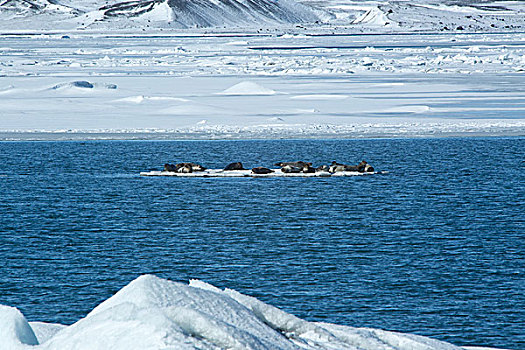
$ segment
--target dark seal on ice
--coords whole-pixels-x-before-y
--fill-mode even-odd
[[[330,169],[328,165],[322,165],[320,166],[315,169],[317,173],[318,172],[329,172],[329,168]]]
[[[291,166],[299,168],[303,168],[307,166],[312,166],[312,163],[308,162],[299,161],[296,161],[292,162],[279,162],[274,164],[277,166],[283,167],[288,165]]]
[[[188,162],[184,162],[186,163],[179,163],[176,165],[177,169],[184,168],[182,167],[187,167],[191,168],[192,171],[190,172],[198,172],[205,171],[206,169],[206,168],[199,164]]]
[[[193,167],[188,163],[181,163],[177,164],[177,172],[180,173],[192,173],[193,171]],[[180,164],[180,168],[179,166]]]
[[[252,173],[257,174],[266,174],[273,173],[274,171],[270,169],[263,167],[255,167],[257,168],[252,168]]]
[[[357,171],[362,172],[374,172],[375,169],[364,160],[357,165]]]
[[[164,171],[171,172],[177,172],[177,166],[175,165],[166,163],[164,166]]]
[[[333,161],[330,166],[329,168],[329,172],[333,173],[337,172],[350,171],[357,171],[358,168],[355,166],[337,163],[336,161]]]
[[[298,173],[302,172],[302,168],[290,165],[284,165],[283,167],[282,165],[281,171],[284,173]]]
[[[242,163],[240,162],[235,162],[227,165],[227,166],[223,169],[227,171],[236,170],[247,170],[245,169],[244,169]]]
[[[299,172],[308,173],[315,173],[315,168],[312,167],[312,162],[296,161],[294,162],[279,162],[274,165],[280,166],[283,173],[295,173]]]

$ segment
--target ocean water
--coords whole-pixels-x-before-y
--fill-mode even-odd
[[[297,140],[233,141],[101,141],[71,142],[1,142],[0,152],[0,303],[18,307],[30,321],[73,323],[139,275],[149,273],[182,282],[194,277],[219,286],[236,289],[308,320],[387,329],[430,336],[460,345],[481,345],[518,349],[525,348],[525,253],[524,138],[461,138],[445,139]],[[312,161],[317,165],[335,160],[353,164],[365,159],[377,169],[390,172],[386,175],[330,178],[201,178],[139,177],[139,171],[160,170],[165,162],[195,161],[213,169],[239,160],[249,167],[299,159]]]

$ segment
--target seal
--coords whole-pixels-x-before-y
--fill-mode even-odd
[[[236,170],[247,170],[245,169],[244,169],[242,163],[240,162],[235,162],[227,165],[224,169],[225,171]]]
[[[336,161],[333,161],[330,166],[329,168],[329,172],[333,173],[337,172],[350,171],[356,171],[359,169],[355,166],[337,163]]]
[[[270,169],[263,167],[254,167],[256,168],[252,168],[252,173],[257,174],[266,174],[273,173],[274,171]]]
[[[178,173],[192,173],[193,171],[193,167],[188,163],[182,163],[182,166],[178,167],[177,170]],[[177,166],[179,165],[178,163]]]
[[[290,165],[285,165],[281,167],[281,171],[284,173],[298,173],[302,172],[303,168]]]
[[[362,172],[364,172],[367,164],[368,163],[364,160],[360,162],[357,166],[357,171]]]
[[[176,164],[177,169],[188,166],[189,167],[192,169],[192,172],[198,172],[205,171],[206,169],[206,168],[199,164],[188,162],[184,162],[186,163],[180,163]]]
[[[317,173],[318,172],[329,172],[330,167],[326,165],[322,165],[320,166],[315,169]]]
[[[306,165],[305,168],[304,166],[302,172],[305,173],[315,173],[316,171],[317,170],[310,165]]]
[[[291,173],[296,172],[311,173],[315,173],[315,168],[312,167],[312,163],[310,162],[297,161],[295,162],[283,162],[275,163],[275,165],[280,166],[282,171],[285,172]],[[300,169],[299,171],[295,171],[297,170],[294,168]]]
[[[205,171],[206,169],[206,168],[199,164],[193,163],[186,163],[191,166],[193,172],[198,172]]]
[[[360,172],[373,172],[376,170],[364,160],[357,165],[357,170]]]
[[[177,167],[175,165],[166,163],[165,165],[164,163],[164,170],[162,171],[173,172],[177,172]]]
[[[312,166],[312,163],[310,162],[297,161],[293,162],[279,162],[274,164],[277,166],[283,167],[288,165],[291,166],[295,167],[302,168],[306,166]]]

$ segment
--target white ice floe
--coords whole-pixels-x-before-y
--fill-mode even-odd
[[[367,328],[358,328],[324,323],[308,322],[262,302],[257,299],[229,289],[222,290],[202,281],[192,280],[189,285],[174,282],[149,275],[144,275],[131,282],[114,295],[93,309],[87,316],[70,326],[64,326],[35,322],[28,324],[23,315],[16,309],[4,306],[0,306],[0,349],[27,350],[60,350],[67,349],[86,350],[109,349],[115,350],[154,349],[222,349],[243,350],[256,349],[325,350],[459,350],[464,348],[426,337]],[[39,345],[31,326],[38,333]]]
[[[373,173],[369,172],[345,171],[341,172],[331,173],[324,171],[312,173],[285,173],[280,170],[282,169],[272,169],[274,172],[267,174],[255,174],[250,170],[235,170],[227,171],[220,169],[208,169],[204,171],[188,173],[182,173],[166,171],[157,171],[141,172],[140,176],[163,176],[186,177],[341,177],[356,176],[378,174],[385,172],[377,172]]]

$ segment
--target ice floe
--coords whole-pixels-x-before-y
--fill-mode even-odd
[[[215,178],[224,177],[342,177],[357,176],[377,174],[381,174],[381,172],[370,173],[353,171],[343,171],[335,173],[331,173],[326,171],[311,173],[285,173],[279,169],[272,169],[273,173],[263,174],[258,174],[254,173],[250,170],[241,170],[225,171],[221,169],[210,169],[200,172],[184,173],[164,171],[157,171],[141,172],[140,176],[162,176],[185,177],[211,177]]]
[[[343,349],[366,350],[457,350],[466,349],[448,343],[421,336],[367,328],[360,328],[324,323],[306,321],[254,298],[230,289],[223,290],[199,280],[191,280],[189,285],[162,279],[152,275],[142,275],[95,308],[85,317],[70,326],[33,322],[29,323],[17,309],[0,305],[0,349],[26,350],[101,349],[129,350],[140,349],[233,349],[244,350],[248,349],[333,350]]]

